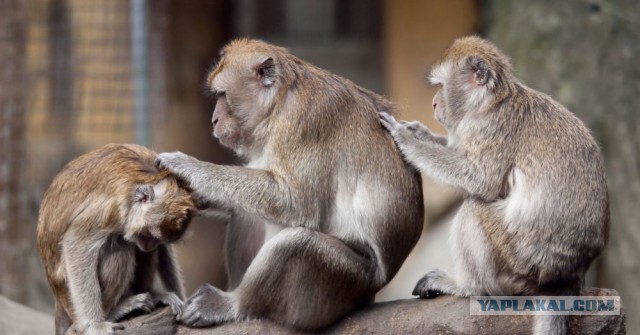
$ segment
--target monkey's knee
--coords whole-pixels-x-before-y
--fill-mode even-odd
[[[286,228],[267,242],[248,270],[240,286],[234,293],[237,300],[238,316],[265,317],[302,329],[311,330],[324,328],[345,315],[355,307],[370,301],[375,292],[375,273],[374,258],[355,250],[339,239],[307,228]],[[334,297],[340,297],[339,302]]]

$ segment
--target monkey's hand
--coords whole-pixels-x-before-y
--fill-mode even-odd
[[[412,133],[415,138],[421,141],[426,141],[434,138],[434,134],[425,125],[418,121],[400,121],[400,124],[410,132]]]
[[[391,134],[399,148],[404,151],[405,148],[413,142],[416,142],[417,140],[413,133],[404,125],[397,121],[394,117],[384,111],[379,113],[381,123],[384,128]]]
[[[141,311],[145,313],[149,313],[154,310],[155,306],[155,302],[154,301],[149,293],[141,293],[136,295],[130,296],[125,299],[116,306],[110,313],[107,319],[111,321],[117,321],[122,319],[129,314],[134,311]]]
[[[173,292],[166,292],[164,293],[158,293],[154,295],[154,303],[162,305],[169,306],[174,314],[175,314],[177,319],[180,318],[184,304],[182,300]]]
[[[224,323],[234,319],[233,305],[233,299],[226,293],[208,284],[205,284],[199,288],[197,292],[186,302],[181,315],[177,320],[190,327],[204,327]]]
[[[412,293],[412,295],[425,299],[426,298],[433,298],[443,294],[455,294],[456,286],[452,279],[442,270],[436,269],[431,271],[421,278],[416,285]]]
[[[199,184],[193,180],[198,175],[199,167],[202,162],[193,157],[177,151],[178,152],[164,153],[158,154],[155,164],[160,168],[165,168],[172,172],[177,177],[182,179],[191,185],[192,187]]]
[[[393,116],[385,112],[379,112],[381,124],[390,133],[398,144],[413,140],[417,140],[422,142],[427,141],[431,141],[438,142],[437,137],[423,124],[417,121],[402,121],[398,122]]]

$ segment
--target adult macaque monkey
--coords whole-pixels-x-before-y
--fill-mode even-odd
[[[439,270],[429,271],[416,285],[413,294],[425,298],[445,293],[460,296],[483,295],[578,295],[587,269],[606,245],[609,226],[609,203],[603,163],[598,146],[585,125],[569,111],[548,96],[528,88],[514,76],[507,58],[491,43],[476,37],[467,37],[458,40],[447,50],[441,62],[435,66],[430,76],[431,84],[442,86],[433,99],[434,117],[448,129],[448,139],[435,135],[418,122],[398,123],[388,115],[382,113],[382,123],[389,130],[408,162],[435,179],[462,190],[467,196],[454,220],[451,233],[455,270],[453,278]],[[536,318],[535,334],[565,334],[568,320],[562,316],[546,316]]]
[[[169,305],[176,314],[180,312],[184,295],[178,268],[170,244],[182,236],[195,210],[195,204],[189,191],[166,170],[159,170],[154,164],[156,156],[153,151],[137,145],[118,145],[112,144],[90,152],[72,161],[54,178],[41,203],[37,233],[37,246],[51,287],[55,296],[56,334],[64,334],[73,322],[74,329],[85,334],[107,334],[123,328],[117,321],[134,310],[149,312],[159,303]],[[163,290],[152,287],[156,273],[164,286]]]
[[[254,40],[240,39],[224,47],[222,59],[208,77],[208,85],[218,98],[213,115],[214,137],[248,161],[245,167],[218,165],[200,161],[181,153],[161,153],[158,163],[189,182],[196,194],[233,213],[234,220],[228,225],[245,224],[247,219],[255,225],[268,225],[267,240],[248,267],[237,288],[229,293],[208,285],[203,286],[186,303],[180,321],[190,326],[205,326],[245,318],[264,317],[301,329],[319,329],[329,325],[358,306],[371,301],[377,291],[392,279],[419,238],[423,223],[423,200],[419,175],[404,162],[392,139],[380,125],[377,113],[392,108],[387,100],[344,79],[299,60],[285,49]]]

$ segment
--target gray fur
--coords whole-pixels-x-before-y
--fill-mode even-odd
[[[461,190],[467,196],[454,220],[451,233],[455,272],[450,276],[438,270],[430,271],[416,285],[414,294],[424,298],[442,293],[460,296],[481,295],[577,295],[589,266],[605,247],[609,226],[609,206],[604,167],[598,146],[589,131],[581,121],[553,99],[526,86],[513,76],[507,58],[488,42],[475,37],[457,40],[432,72],[431,82],[442,86],[434,100],[435,116],[448,129],[448,142],[444,143],[433,139],[428,130],[411,123],[399,123],[388,114],[381,114],[382,123],[392,135],[407,161],[434,179]],[[566,317],[541,317],[536,319],[535,334],[564,334],[566,330]]]
[[[284,49],[254,40],[237,40],[226,47],[223,58],[208,79],[210,89],[219,97],[213,114],[214,136],[248,161],[245,167],[225,166],[204,162],[179,152],[159,154],[159,163],[189,183],[197,195],[232,213],[230,225],[234,235],[228,236],[227,243],[239,242],[244,231],[248,241],[267,240],[258,252],[253,244],[246,252],[227,254],[228,265],[241,274],[231,274],[233,291],[225,292],[209,286],[203,287],[187,302],[180,321],[191,326],[203,326],[241,319],[264,317],[301,329],[320,329],[329,325],[355,308],[372,300],[376,292],[392,279],[419,238],[423,223],[423,208],[420,178],[402,159],[390,136],[380,127],[377,117],[379,111],[392,109],[388,101],[343,79],[297,59]],[[267,59],[271,59],[269,74],[261,73],[260,66]],[[264,75],[269,75],[269,82],[264,82]],[[251,224],[258,226],[256,230],[249,229]]]

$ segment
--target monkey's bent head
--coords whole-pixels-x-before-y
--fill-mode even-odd
[[[142,146],[127,144],[110,144],[83,155],[70,162],[54,179],[44,197],[41,205],[39,229],[43,231],[51,231],[63,234],[68,230],[81,229],[89,233],[102,230],[121,235],[128,241],[134,243],[143,251],[150,251],[162,243],[174,242],[183,235],[196,208],[189,189],[168,171],[155,166],[156,153]],[[60,241],[54,241],[52,245],[56,246]]]
[[[170,172],[155,166],[156,153],[142,146],[130,144],[110,144],[85,154],[68,163],[54,179],[44,195],[41,203],[37,229],[37,245],[48,279],[56,300],[56,334],[64,334],[73,322],[81,333],[94,334],[112,333],[114,323],[134,309],[141,309],[142,303],[150,305],[154,300],[128,299],[139,293],[150,299],[154,278],[159,277],[168,293],[178,295],[176,305],[182,296],[182,290],[170,243],[176,241],[183,235],[196,208],[190,189]]]
[[[132,199],[127,222],[125,226],[125,239],[136,244],[141,250],[147,252],[153,250],[160,244],[174,242],[181,238],[188,227],[195,207],[194,202],[189,192],[180,186],[174,178],[168,176],[154,184],[136,185],[132,194]]]

